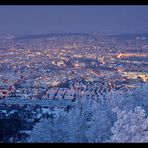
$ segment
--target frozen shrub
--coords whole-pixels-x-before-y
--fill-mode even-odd
[[[114,113],[115,111],[117,115],[117,120],[114,124],[114,125],[111,129],[112,134],[113,134],[110,139],[111,142],[148,142],[148,117],[146,117],[144,109],[141,108],[141,106],[139,106],[135,108],[133,112],[132,110],[128,112],[124,111],[122,111],[117,108],[114,109]]]

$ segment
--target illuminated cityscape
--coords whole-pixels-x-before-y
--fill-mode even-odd
[[[78,6],[80,7],[72,6],[18,6],[0,6],[0,16],[1,20],[0,29],[0,143],[109,143],[117,143],[148,142],[148,46],[148,20],[147,16],[148,10],[148,6]]]
[[[1,71],[0,73],[1,85],[0,95],[1,99],[14,96],[21,97],[23,96],[27,99],[60,99],[60,98],[64,99],[70,93],[72,96],[68,99],[73,99],[73,95],[77,92],[84,95],[89,89],[90,82],[94,88],[99,89],[97,84],[102,81],[111,87],[110,89],[117,87],[117,83],[123,82],[121,86],[126,89],[126,87],[133,85],[137,85],[136,82],[148,82],[148,66],[147,62],[148,50],[147,52],[148,45],[147,38],[140,40],[138,36],[127,41],[127,40],[122,39],[122,43],[117,41],[123,36],[104,36],[84,34],[61,34],[59,35],[52,35],[35,38],[28,37],[22,37],[10,40],[2,40],[1,43],[0,65]],[[8,46],[7,48],[3,45],[3,41]],[[133,84],[132,80],[137,81]],[[124,45],[125,41],[128,45]]]

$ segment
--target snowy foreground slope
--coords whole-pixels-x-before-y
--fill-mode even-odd
[[[114,91],[102,94],[95,100],[88,98],[77,98],[75,101],[67,100],[61,104],[62,100],[54,100],[52,105],[52,100],[49,101],[37,100],[37,105],[40,101],[47,102],[42,104],[42,113],[37,114],[39,121],[40,122],[36,122],[32,130],[28,132],[29,131],[23,131],[28,133],[28,137],[21,141],[16,141],[19,142],[31,143],[37,142],[46,143],[63,142],[61,143],[74,142],[94,142],[98,143],[103,142],[148,142],[148,116],[147,118],[148,110],[148,97],[147,95],[148,85],[144,83],[144,85],[138,88],[132,89],[126,92]],[[13,100],[5,100],[5,103],[13,103]],[[58,106],[51,111],[48,107],[56,106],[54,105]],[[41,116],[47,114],[50,116]],[[35,105],[35,102],[30,105]],[[27,100],[26,102],[23,104],[27,104]],[[54,101],[59,101],[55,103]]]

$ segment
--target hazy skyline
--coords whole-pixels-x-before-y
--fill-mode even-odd
[[[33,34],[56,33],[106,33],[144,33],[148,33],[148,6],[105,6],[101,5],[95,6],[56,6],[49,6],[0,6],[0,34],[6,33],[29,34]]]

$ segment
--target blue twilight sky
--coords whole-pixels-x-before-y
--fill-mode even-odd
[[[115,6],[105,6],[101,5],[95,6],[56,6],[31,6],[27,6],[0,6],[0,34],[10,33],[25,34],[60,33],[71,33],[69,32],[78,33],[106,33],[104,34],[113,33],[148,33],[148,6],[119,6],[121,5]]]

